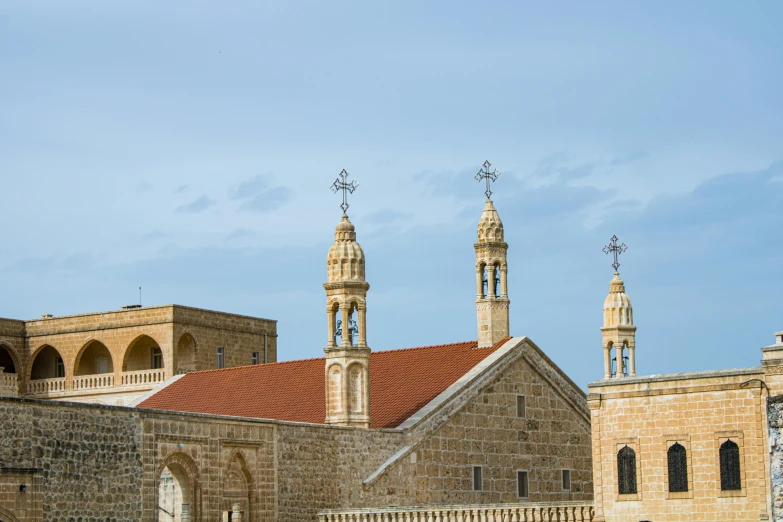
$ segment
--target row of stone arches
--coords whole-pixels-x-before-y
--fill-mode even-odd
[[[72,361],[68,361],[53,344],[43,344],[34,349],[24,372],[17,355],[11,346],[0,342],[0,366],[3,372],[23,376],[27,381],[75,376],[113,374],[119,363],[121,372],[130,372],[154,369],[164,369],[166,364],[163,352],[159,343],[151,335],[143,334],[133,340],[122,353],[122,359],[112,353],[105,343],[98,339],[91,339],[84,343]],[[189,333],[184,333],[178,340],[174,356],[177,373],[196,370],[196,339]]]
[[[168,456],[158,469],[159,484],[155,493],[156,499],[157,515],[155,519],[159,522],[192,522],[204,520],[207,514],[203,502],[201,473],[198,466],[190,456],[178,452]],[[225,468],[221,470],[220,520],[227,522],[249,522],[254,520],[258,509],[257,488],[249,469],[247,459],[241,450],[236,450],[231,455]]]

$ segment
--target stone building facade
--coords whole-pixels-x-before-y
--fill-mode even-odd
[[[585,395],[529,338],[509,336],[506,249],[501,222],[492,202],[488,200],[477,230],[475,270],[466,266],[466,283],[471,286],[474,272],[489,275],[477,303],[478,341],[372,353],[365,328],[368,308],[363,256],[352,222],[343,214],[327,259],[327,342],[323,358],[275,363],[274,322],[176,307],[163,307],[5,324],[15,335],[4,334],[22,379],[19,388],[37,393],[0,399],[0,485],[11,493],[0,498],[4,522],[95,520],[166,522],[205,521],[247,522],[316,520],[319,510],[453,503],[466,504],[560,502],[575,510],[575,502],[588,502],[593,495],[589,414]],[[158,354],[162,374],[144,390],[120,388]],[[114,378],[102,393],[81,389],[97,357],[107,357],[98,375]],[[270,345],[265,364],[248,365],[251,353],[265,341]],[[213,369],[214,346],[224,347],[224,369]],[[74,403],[109,399],[123,401],[123,406]],[[61,362],[37,364],[39,358],[54,351]],[[126,407],[132,394],[143,394],[131,407]],[[48,376],[60,364],[64,376]],[[61,399],[60,403],[36,398]]]
[[[625,293],[625,286],[616,272],[604,308],[604,378],[589,384],[588,404],[591,412],[592,448],[596,521],[617,522],[703,520],[757,521],[774,519],[771,487],[777,483],[776,496],[783,490],[780,470],[783,456],[780,452],[770,454],[770,443],[779,437],[779,406],[783,389],[783,333],[776,334],[776,343],[763,349],[762,366],[756,367],[689,373],[642,376],[635,374],[635,330],[630,300]],[[783,520],[776,512],[774,520]]]
[[[0,319],[0,395],[18,396],[122,405],[126,405],[170,378],[187,372],[215,368],[220,364],[227,367],[277,361],[276,321],[173,305],[138,308],[132,307],[117,311],[60,317],[47,316],[31,321]]]

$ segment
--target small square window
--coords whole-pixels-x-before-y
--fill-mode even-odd
[[[251,364],[255,365],[260,363],[260,352],[256,351],[253,351],[251,355]]]
[[[516,416],[522,418],[526,418],[526,399],[524,395],[517,395],[516,400]]]
[[[518,498],[529,498],[529,497],[528,471],[518,471],[517,474]]]
[[[571,489],[571,470],[562,470],[562,489],[566,491],[572,490]]]
[[[220,369],[224,368],[224,348],[222,347],[217,347],[216,353],[217,359],[216,364],[218,369]]]
[[[482,468],[481,466],[473,466],[473,491],[483,491]]]

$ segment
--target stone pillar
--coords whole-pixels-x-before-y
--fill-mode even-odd
[[[350,320],[350,303],[345,306],[341,307],[342,315],[342,333],[341,346],[351,346],[352,342],[349,330]]]
[[[477,294],[476,298],[480,300],[483,296],[483,269],[479,266],[476,270],[476,288]]]
[[[628,348],[629,352],[629,377],[633,377],[636,375],[635,368],[635,346],[630,344]]]
[[[335,325],[336,313],[331,307],[327,308],[328,328],[328,338],[327,347],[332,348],[336,347],[335,338]]]
[[[185,503],[184,501],[181,505],[181,514],[180,518],[181,522],[190,522],[191,520],[191,516],[190,503]]]
[[[495,275],[496,265],[487,265],[487,296],[491,298],[497,297],[495,294]]]
[[[504,264],[504,266],[500,267],[500,290],[501,294],[500,297],[506,299],[508,298],[507,279],[507,268]]]
[[[358,326],[359,330],[358,335],[358,346],[366,346],[366,307],[362,307],[358,309]]]
[[[616,356],[616,367],[617,369],[615,377],[618,378],[623,378],[623,353],[624,351],[622,343],[621,345],[615,346]]]
[[[604,378],[608,379],[611,378],[611,350],[609,346],[605,346],[604,349]]]
[[[230,522],[242,522],[242,515],[241,508],[240,504],[232,504],[231,509],[232,509],[231,513]]]

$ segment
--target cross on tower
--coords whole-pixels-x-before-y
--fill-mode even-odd
[[[490,172],[491,163],[487,159],[483,164],[483,169],[480,169],[478,173],[475,175],[475,179],[480,182],[483,180],[486,180],[486,189],[485,194],[488,200],[489,198],[490,200],[492,192],[490,188],[490,182],[496,181],[500,174],[495,168]]]
[[[355,180],[348,182],[346,181],[349,174],[344,168],[340,173],[335,181],[330,188],[335,193],[339,190],[343,190],[343,201],[341,205],[344,215],[349,207],[347,200],[347,193],[353,193],[359,185]]]
[[[614,261],[612,265],[615,271],[617,271],[620,265],[618,261],[618,256],[627,250],[628,247],[623,243],[618,244],[618,237],[614,234],[611,239],[609,244],[602,248],[605,254],[613,254]]]

